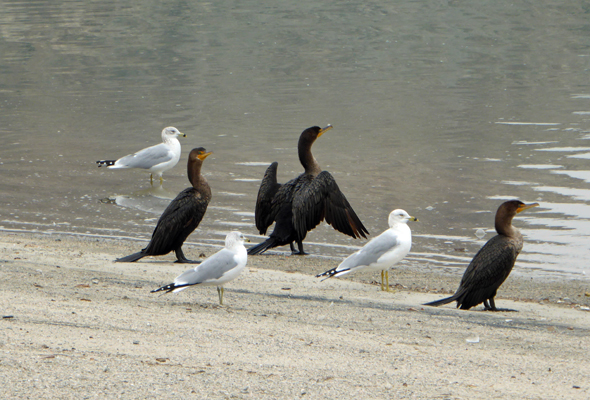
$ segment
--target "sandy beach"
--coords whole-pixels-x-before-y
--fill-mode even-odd
[[[140,249],[143,243],[92,238],[2,232],[0,236],[1,291],[0,362],[0,399],[58,398],[63,399],[113,398],[132,399],[170,398],[221,399],[402,399],[590,399],[590,288],[587,281],[550,281],[512,274],[498,292],[496,305],[517,311],[484,312],[482,305],[471,311],[456,310],[453,304],[435,308],[420,305],[455,291],[462,271],[425,268],[418,263],[408,263],[390,272],[390,283],[395,284],[394,292],[380,292],[377,274],[366,273],[322,282],[313,276],[336,265],[337,261],[311,257],[267,255],[250,257],[245,273],[225,286],[224,306],[219,306],[215,287],[192,288],[177,294],[150,294],[150,290],[170,282],[188,266],[171,263],[175,257],[146,258],[135,264],[112,263],[114,259]],[[185,252],[189,258],[213,249],[187,245]]]

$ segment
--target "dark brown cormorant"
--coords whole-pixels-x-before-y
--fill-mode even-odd
[[[194,231],[201,221],[207,209],[208,204],[211,198],[211,190],[206,179],[201,173],[202,162],[211,154],[201,147],[190,151],[187,168],[188,178],[193,187],[185,189],[170,203],[159,219],[148,246],[139,252],[116,260],[118,262],[134,262],[146,256],[152,256],[165,255],[174,250],[179,263],[192,263],[184,255],[181,247],[188,236]]]
[[[269,238],[264,242],[250,248],[247,253],[253,255],[262,253],[268,249],[289,244],[293,254],[304,254],[302,242],[309,231],[313,229],[324,219],[337,230],[354,238],[366,237],[368,232],[339,188],[332,175],[326,171],[322,171],[317,161],[311,153],[311,147],[317,138],[333,126],[322,128],[316,126],[303,130],[298,143],[298,155],[305,172],[284,184],[277,183],[277,162],[273,162],[267,170],[261,184],[258,194],[255,211],[255,222],[260,234],[264,235],[271,224],[276,221],[274,229]],[[294,242],[298,244],[298,252],[295,251]]]
[[[488,241],[477,253],[467,268],[463,276],[459,287],[453,296],[425,304],[431,306],[437,306],[449,303],[453,301],[457,301],[457,308],[469,309],[483,302],[485,310],[497,311],[494,300],[497,290],[509,275],[523,246],[523,237],[517,228],[513,227],[511,223],[514,216],[522,211],[539,205],[538,203],[526,204],[517,200],[504,202],[498,209],[495,218],[495,228],[498,234]]]

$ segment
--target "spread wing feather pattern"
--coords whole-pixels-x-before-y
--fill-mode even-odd
[[[307,179],[300,182],[299,187],[293,198],[293,223],[299,237],[305,237],[306,233],[314,228],[324,219],[338,231],[354,238],[366,237],[368,231],[364,226],[341,191],[332,175],[328,171],[323,171],[314,178],[306,176]]]
[[[273,222],[276,216],[276,212],[273,213],[273,200],[281,187],[281,184],[277,183],[277,172],[278,164],[277,162],[273,162],[266,171],[261,183],[258,193],[255,211],[255,221],[256,227],[262,235],[266,234],[267,229]]]

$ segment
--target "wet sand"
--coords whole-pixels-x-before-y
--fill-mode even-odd
[[[462,271],[425,268],[417,263],[408,263],[390,272],[390,283],[395,282],[395,292],[379,292],[378,274],[358,274],[349,278],[320,281],[312,276],[335,266],[336,260],[273,255],[250,257],[247,271],[226,286],[224,306],[219,306],[215,287],[189,289],[177,294],[159,295],[148,292],[173,280],[186,266],[171,263],[173,256],[146,259],[134,264],[115,264],[114,259],[138,250],[144,243],[52,235],[14,234],[0,233],[1,303],[0,369],[4,384],[0,388],[0,398],[113,398],[136,399],[163,398],[248,398],[263,399],[326,398],[523,399],[589,399],[590,354],[588,349],[590,333],[590,289],[587,281],[551,281],[513,274],[501,288],[496,301],[498,307],[518,310],[513,312],[460,311],[449,305],[437,309],[420,305],[455,291]],[[185,252],[189,258],[213,249],[187,245]]]

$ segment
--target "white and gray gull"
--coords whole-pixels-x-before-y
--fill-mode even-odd
[[[237,278],[244,268],[247,262],[247,251],[244,245],[244,241],[250,241],[237,231],[232,231],[226,236],[225,243],[225,247],[213,255],[206,259],[199,265],[186,271],[174,279],[174,282],[151,291],[152,293],[161,291],[172,292],[178,292],[183,290],[190,286],[196,285],[205,286],[217,286],[220,304],[223,304],[224,284]]]
[[[358,251],[350,255],[338,266],[321,274],[316,277],[338,277],[349,273],[355,271],[368,268],[368,269],[381,270],[381,290],[390,291],[388,271],[392,266],[403,259],[410,251],[412,242],[411,231],[407,223],[409,221],[418,221],[418,219],[409,215],[406,211],[400,209],[396,209],[389,214],[388,224],[390,228],[371,240]]]
[[[150,181],[153,185],[153,176],[159,177],[161,185],[163,181],[162,173],[172,168],[178,163],[181,153],[181,145],[177,138],[179,136],[186,137],[186,134],[182,133],[175,127],[165,127],[162,132],[162,143],[141,150],[133,154],[130,154],[116,160],[101,160],[97,161],[98,167],[106,166],[111,169],[121,169],[134,168],[145,169],[150,172]]]

